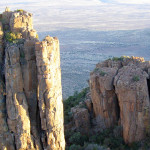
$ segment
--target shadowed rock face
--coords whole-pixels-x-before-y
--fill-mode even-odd
[[[117,73],[117,69],[115,68],[105,68],[107,67],[100,69],[96,69],[95,72],[91,73],[90,80],[90,84],[91,96],[93,105],[93,109],[97,124],[98,126],[99,124],[100,129],[103,129],[111,127],[117,123],[118,119],[118,112],[119,114],[117,107],[117,98],[113,85],[113,80],[115,76]]]
[[[5,86],[6,86],[4,81],[3,74],[3,70],[2,70],[4,65],[3,62],[3,55],[4,51],[3,44],[3,35],[4,35],[2,23],[0,21],[0,65],[1,69],[0,76],[0,149],[4,149],[15,150],[15,148],[13,144],[14,142],[14,140],[9,131],[7,122],[6,105],[6,101],[5,94],[6,96]]]
[[[40,42],[36,37],[36,31],[33,30],[32,23],[32,14],[26,12],[21,10],[12,12],[7,8],[5,12],[3,13],[2,18],[7,20],[3,25],[12,32],[17,32],[21,33],[23,38],[21,43],[11,43],[6,40],[3,36],[6,34],[3,30],[2,24],[0,21],[0,63],[1,67],[0,78],[0,123],[1,121],[0,130],[0,149],[3,150],[45,150],[43,149],[52,150],[64,150],[65,148],[64,132],[63,123],[64,122],[63,115],[62,93],[61,82],[60,58],[59,49],[59,43],[58,38],[46,37],[44,41]]]
[[[6,91],[6,103],[8,118],[7,120],[10,132],[13,132],[15,139],[16,148],[19,149],[33,149],[34,147],[33,141],[31,137],[30,128],[31,128],[30,124],[30,120],[28,110],[28,106],[27,101],[23,88],[24,87],[23,84],[22,72],[20,64],[20,55],[19,48],[14,46],[10,46],[10,47],[6,49],[5,54],[6,55],[5,60],[5,67]]]
[[[106,128],[113,127],[116,123],[122,126],[123,130],[123,138],[126,143],[130,143],[144,139],[147,133],[149,133],[150,113],[150,100],[149,102],[150,85],[149,78],[150,62],[146,61],[142,58],[137,57],[125,58],[126,57],[116,60],[107,60],[101,63],[97,64],[95,71],[92,72],[90,76],[90,85],[93,108],[97,126],[101,128]]]

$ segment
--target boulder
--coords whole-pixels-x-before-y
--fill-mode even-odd
[[[75,126],[76,130],[83,134],[84,134],[88,135],[90,130],[91,125],[90,124],[90,116],[88,110],[88,109],[80,107],[80,105],[77,106],[72,108],[71,107],[71,111],[73,115],[73,119]]]

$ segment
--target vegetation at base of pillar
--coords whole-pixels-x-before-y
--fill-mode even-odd
[[[148,136],[143,140],[139,142],[135,142],[129,145],[125,144],[125,143],[122,136],[122,127],[120,126],[115,126],[115,127],[107,129],[105,129],[101,132],[97,132],[97,134],[89,133],[89,135],[83,135],[79,132],[71,130],[65,130],[66,150],[108,150],[106,149],[110,148],[110,150],[140,150],[138,149],[146,150],[150,148],[150,135],[146,135]],[[85,88],[79,93],[75,92],[73,96],[71,96],[67,99],[64,102],[64,108],[65,116],[64,114],[65,124],[67,124],[72,121],[72,117],[70,111],[71,113],[71,108],[74,107],[85,100],[86,95],[89,91],[89,88]]]
[[[140,143],[133,143],[129,146],[124,143],[122,136],[118,135],[115,135],[114,130],[119,127],[117,126],[114,128],[106,129],[101,132],[102,133],[98,133],[94,135],[92,135],[92,134],[88,136],[83,135],[82,136],[80,132],[70,132],[72,131],[65,132],[66,141],[67,145],[66,150],[75,150],[75,147],[77,150],[80,146],[80,150],[86,150],[87,146],[92,147],[88,145],[97,145],[92,148],[97,147],[97,148],[100,147],[101,149],[102,150],[106,150],[106,148],[110,148],[112,150],[138,150],[139,146],[140,148]]]
[[[64,116],[65,120],[65,123],[71,122],[70,121],[72,117],[72,115],[70,111],[71,111],[71,108],[79,104],[79,102],[81,102],[85,100],[85,97],[88,91],[89,91],[89,87],[84,89],[80,92],[81,93],[75,92],[74,95],[69,97],[68,99],[64,100],[64,114],[65,118]]]

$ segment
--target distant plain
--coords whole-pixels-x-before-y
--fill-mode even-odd
[[[81,30],[64,30],[60,31],[42,32],[38,33],[41,41],[48,33],[51,36],[56,36],[59,38],[60,42],[61,65],[62,75],[62,79],[63,95],[64,99],[71,95],[73,95],[75,91],[79,91],[84,87],[88,86],[87,81],[89,78],[90,73],[94,68],[97,63],[106,59],[114,57],[127,56],[136,56],[143,57],[147,60],[150,60],[150,29],[137,30],[115,31],[95,31]]]

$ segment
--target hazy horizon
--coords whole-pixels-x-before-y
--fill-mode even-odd
[[[33,13],[34,27],[38,32],[47,31],[59,30],[74,29],[80,29],[105,31],[110,30],[130,30],[139,29],[150,28],[150,0],[54,0],[56,1],[48,0],[41,0],[37,1],[33,0],[28,0],[24,1],[18,0],[10,1],[12,0],[0,0],[0,12],[4,11],[6,6],[10,7],[11,10],[19,9],[23,9],[32,13]]]

